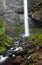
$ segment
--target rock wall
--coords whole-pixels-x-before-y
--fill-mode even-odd
[[[23,0],[6,0],[6,3],[7,7],[6,12],[2,15],[5,19],[7,21],[11,23],[18,22],[16,23],[23,21],[21,22],[25,21],[22,19],[25,19],[21,16],[23,16],[23,8],[24,10],[23,5]],[[31,10],[31,9],[35,3],[39,3],[41,1],[39,0],[28,0],[28,8],[30,12]],[[2,11],[0,13],[2,13],[3,9]]]
[[[5,14],[5,17],[10,15],[10,18],[14,19],[14,17],[15,15],[13,15],[13,11],[14,11],[14,14],[18,12],[20,12],[20,14],[21,14],[21,12],[23,12],[23,0],[6,0],[6,5],[7,5],[8,11],[7,10],[8,14],[7,15]],[[28,9],[29,9],[29,11],[31,11],[31,9],[35,3],[39,3],[40,2],[40,0],[28,0]],[[16,19],[18,18],[15,17]],[[19,16],[17,15],[19,17]],[[8,12],[9,11],[9,12]],[[9,14],[10,13],[10,14]],[[11,14],[12,14],[12,15]],[[21,15],[20,16],[21,16]],[[17,20],[16,21],[17,21]]]
[[[7,6],[6,11],[4,12],[4,9],[2,9],[2,11],[0,13],[2,17],[8,22],[9,27],[8,28],[9,30],[8,30],[8,34],[12,35],[13,36],[14,35],[14,32],[9,31],[11,30],[11,25],[14,25],[14,26],[20,26],[20,25],[24,25],[24,13],[23,13],[24,8],[23,8],[23,0],[6,0],[6,6]],[[38,4],[40,2],[40,0],[28,0],[28,10],[31,13],[31,9],[32,9],[33,5]],[[30,27],[34,28],[34,23],[32,22],[31,18],[29,18],[29,25]],[[3,1],[3,0],[2,0]],[[11,23],[11,24],[10,24]],[[9,27],[10,27],[10,28]],[[12,31],[13,31],[13,30]]]

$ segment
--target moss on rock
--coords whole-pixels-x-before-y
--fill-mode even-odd
[[[27,41],[32,43],[33,44],[39,44],[40,47],[42,47],[42,34],[40,33],[36,34],[35,34],[28,36],[30,37],[26,37],[26,39]]]

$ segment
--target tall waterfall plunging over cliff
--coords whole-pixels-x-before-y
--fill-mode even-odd
[[[28,17],[28,9],[27,4],[27,0],[22,1],[24,2],[24,22],[25,32],[25,36],[29,36],[29,28]]]

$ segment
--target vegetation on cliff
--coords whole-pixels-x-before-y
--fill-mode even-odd
[[[29,37],[26,38],[28,42],[32,43],[33,44],[39,44],[40,47],[42,47],[42,34],[40,33],[36,34],[34,34],[29,36]]]
[[[4,52],[11,46],[12,38],[10,37],[8,37],[7,32],[7,24],[5,20],[1,17],[0,18],[0,52]]]
[[[13,26],[13,28],[16,34],[19,35],[24,32],[24,28],[23,25],[21,26]]]
[[[7,24],[5,20],[1,17],[0,18],[0,35],[3,34],[7,33],[6,32]]]

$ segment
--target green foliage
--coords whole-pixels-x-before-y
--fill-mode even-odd
[[[1,17],[0,18],[0,35],[5,33],[6,31],[7,24],[5,20]]]
[[[30,28],[30,33],[35,33],[33,34],[42,33],[42,28]]]
[[[38,61],[34,64],[36,65],[40,65],[40,62]]]
[[[16,34],[20,34],[23,33],[24,29],[24,27],[22,26],[14,26],[13,28]]]
[[[0,45],[0,52],[5,52],[6,48],[5,47],[1,47]]]
[[[37,62],[33,64],[34,63],[25,64],[28,65],[40,65],[40,62],[38,60]]]
[[[36,53],[31,54],[29,57],[31,58],[28,58],[32,60],[36,58],[37,58],[38,54]]]
[[[7,24],[5,20],[1,17],[0,18],[0,52],[4,52],[11,47],[11,44],[13,40],[11,37],[7,36],[6,32],[7,34]]]
[[[35,44],[38,43],[41,48],[42,46],[42,34],[38,33],[39,34],[35,34],[28,36],[30,37],[26,37],[27,41],[33,43],[31,44]]]
[[[5,35],[0,35],[0,52],[5,51],[10,48],[12,44],[11,44],[13,39],[4,34]]]
[[[32,65],[32,63],[27,64],[30,65]]]

